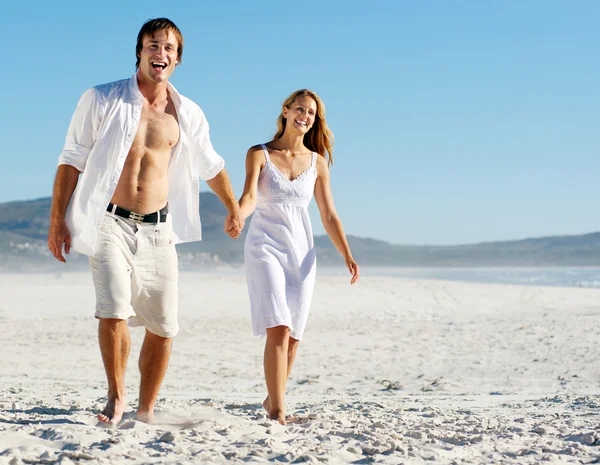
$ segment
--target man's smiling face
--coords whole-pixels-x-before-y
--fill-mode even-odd
[[[139,66],[139,70],[145,78],[157,83],[166,82],[179,62],[178,57],[178,42],[173,32],[165,30],[157,30],[152,36],[148,35],[143,38],[143,44],[142,49],[139,55],[140,61]]]

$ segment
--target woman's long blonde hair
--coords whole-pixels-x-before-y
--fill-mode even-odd
[[[326,112],[324,103],[315,92],[307,89],[301,89],[291,94],[284,102],[282,106],[282,111],[277,120],[277,125],[278,129],[272,140],[280,139],[283,135],[286,127],[286,118],[283,117],[283,109],[287,107],[288,111],[298,96],[308,96],[315,100],[317,107],[314,124],[305,135],[303,141],[305,146],[310,150],[326,158],[329,166],[333,164],[332,155],[332,149],[334,141],[334,136],[331,130],[328,128],[325,116]]]

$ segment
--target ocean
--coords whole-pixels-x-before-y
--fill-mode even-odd
[[[581,287],[586,288],[600,288],[600,267],[529,267],[525,268],[515,267],[481,268],[410,268],[392,267],[388,268],[366,267],[360,271],[363,276],[392,276],[412,278],[449,280],[484,283],[495,283],[521,285]]]

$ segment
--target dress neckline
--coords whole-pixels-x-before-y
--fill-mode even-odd
[[[268,150],[265,144],[261,144],[261,145],[265,154],[266,163],[272,166],[277,174],[283,179],[290,183],[293,183],[305,175],[314,166],[315,158],[315,153],[311,151],[311,162],[309,166],[295,177],[292,179],[290,179],[282,173],[280,169],[272,162],[268,153]]]

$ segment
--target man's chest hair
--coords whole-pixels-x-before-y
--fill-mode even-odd
[[[163,111],[143,108],[136,137],[145,140],[144,144],[149,148],[156,148],[172,146],[179,139],[179,127],[178,122],[174,114],[170,114]]]

